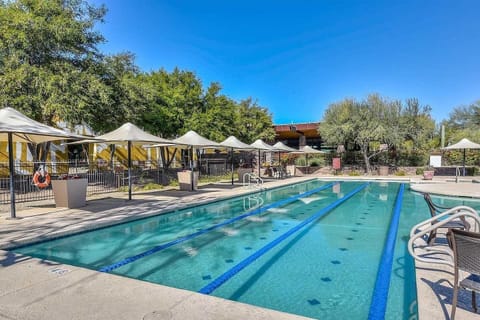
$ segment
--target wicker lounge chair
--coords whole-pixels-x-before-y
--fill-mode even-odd
[[[433,202],[429,194],[425,192],[424,198],[429,208],[430,213],[433,218],[439,213],[451,209],[451,208],[439,206]],[[457,220],[449,222],[442,226],[441,228],[454,229],[469,230],[470,226],[463,216]],[[434,244],[437,234],[437,229],[433,229],[430,233],[427,242],[430,245]],[[431,223],[433,224],[439,221],[436,221]]]
[[[455,316],[456,306],[458,299],[458,293],[459,287],[472,291],[472,307],[475,313],[477,311],[476,296],[475,292],[480,292],[480,233],[453,229],[447,233],[447,237],[452,248],[454,256],[454,289],[451,316],[450,320],[454,320]],[[465,271],[471,274],[459,282],[459,271]]]

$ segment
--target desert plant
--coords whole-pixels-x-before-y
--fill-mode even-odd
[[[406,174],[407,173],[403,170],[399,170],[395,172],[395,175],[398,176],[405,176]]]
[[[353,170],[347,174],[350,176],[359,176],[361,175],[359,171],[355,170]]]

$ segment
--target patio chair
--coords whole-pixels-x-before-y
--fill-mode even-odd
[[[455,318],[456,307],[458,300],[458,293],[459,287],[472,291],[472,307],[475,313],[477,313],[476,292],[480,292],[480,233],[476,232],[472,232],[455,229],[451,229],[447,234],[447,238],[453,251],[454,259],[454,288],[452,304],[451,320]],[[471,274],[459,282],[459,271],[464,271]]]
[[[433,202],[429,194],[425,192],[424,198],[428,206],[431,216],[431,217],[435,217],[439,213],[451,209],[451,208],[439,206]],[[440,227],[443,228],[450,229],[454,229],[469,230],[471,225],[465,220],[465,217],[461,217],[457,220],[451,221]],[[426,242],[430,245],[434,244],[435,240],[437,236],[437,229],[433,229],[430,233]],[[438,222],[439,221],[433,221],[432,225]]]

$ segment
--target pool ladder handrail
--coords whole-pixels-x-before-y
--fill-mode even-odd
[[[253,186],[254,187],[259,188],[263,188],[264,181],[257,175],[253,173],[245,173],[243,176],[243,186],[246,187],[252,187],[252,181],[256,183]]]
[[[433,230],[442,226],[455,219],[462,217],[471,217],[476,223],[475,231],[480,230],[480,216],[476,210],[467,206],[457,206],[424,221],[414,226],[410,232],[410,238],[408,242],[408,250],[410,254],[415,260],[428,263],[443,264],[448,265],[453,267],[453,251],[447,246],[427,246],[423,248],[427,251],[430,252],[444,253],[450,256],[451,260],[438,259],[422,257],[415,252],[415,241],[420,238],[422,238]],[[424,229],[418,229],[427,225],[430,225]],[[446,216],[449,216],[441,220],[438,219]]]

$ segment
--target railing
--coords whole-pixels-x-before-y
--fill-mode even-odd
[[[422,222],[414,226],[411,230],[410,235],[410,239],[408,243],[408,249],[411,256],[418,261],[429,263],[444,264],[453,266],[453,262],[449,260],[430,258],[422,256],[415,251],[415,241],[425,236],[435,229],[440,228],[449,222],[455,219],[459,219],[461,217],[468,217],[473,219],[476,223],[476,231],[480,230],[480,218],[477,212],[473,208],[466,206],[457,206]],[[447,254],[451,257],[452,253],[448,247],[442,246],[434,246],[430,247],[426,246],[425,249],[428,253],[434,252]]]
[[[249,187],[263,188],[264,181],[257,175],[253,173],[245,173],[243,176],[243,186],[246,187],[251,188]]]
[[[455,179],[456,183],[458,183],[460,175],[461,175],[460,172],[460,166],[459,168],[457,165],[455,174],[456,178]]]
[[[113,162],[113,170],[110,162],[100,161],[92,163],[74,161],[70,162],[16,162],[14,167],[15,177],[15,182],[13,187],[15,194],[16,203],[49,200],[54,198],[53,191],[51,185],[44,188],[38,188],[33,182],[33,176],[39,166],[43,166],[50,176],[52,180],[68,178],[86,178],[88,181],[87,192],[87,196],[118,191],[128,185],[128,172],[125,168],[125,164],[118,162]],[[163,185],[167,184],[172,180],[176,179],[176,169],[164,170],[146,162],[135,162],[132,171],[132,180],[134,184],[141,184],[154,183]],[[0,205],[10,204],[10,184],[8,163],[0,163]]]

